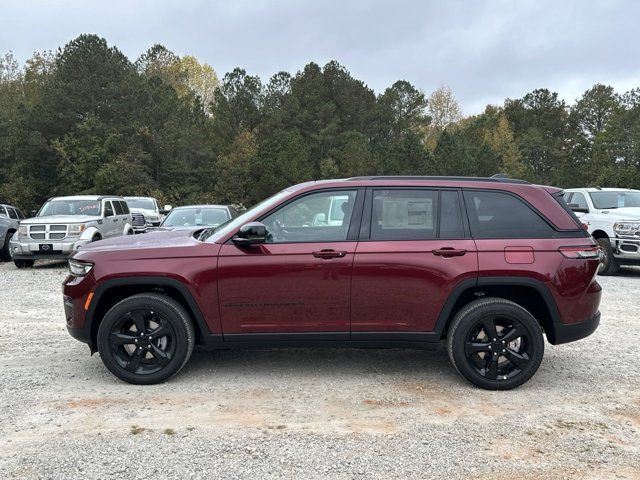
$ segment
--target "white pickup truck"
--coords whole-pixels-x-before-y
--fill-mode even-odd
[[[640,265],[640,190],[613,188],[591,188],[565,189],[564,200],[578,217],[601,247],[604,254],[604,261],[600,264],[599,275],[611,275],[617,273],[621,265]]]

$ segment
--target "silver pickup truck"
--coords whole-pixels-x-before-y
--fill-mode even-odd
[[[37,259],[65,259],[82,245],[110,237],[133,234],[132,219],[127,205],[123,197],[115,196],[71,196],[51,198],[43,205],[35,217],[21,221],[17,233],[10,241],[11,252],[15,265],[19,268],[31,267]]]

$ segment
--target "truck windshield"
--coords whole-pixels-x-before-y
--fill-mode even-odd
[[[590,192],[589,194],[591,197],[596,209],[612,209],[628,207],[640,207],[640,191],[627,191],[621,190],[619,191],[610,191]]]
[[[45,203],[38,213],[38,217],[54,215],[87,215],[96,216],[101,214],[101,202],[94,200],[55,200],[55,199]]]
[[[155,210],[155,203],[153,199],[149,198],[126,198],[127,205],[131,208],[144,209],[151,210]]]
[[[229,215],[226,209],[220,208],[184,208],[180,207],[172,210],[165,219],[162,224],[163,227],[198,226],[218,226],[229,220]]]

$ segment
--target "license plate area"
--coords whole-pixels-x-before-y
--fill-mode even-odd
[[[39,251],[45,253],[53,252],[54,251],[54,247],[53,244],[39,244]]]

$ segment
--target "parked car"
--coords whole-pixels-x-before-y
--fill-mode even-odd
[[[54,197],[46,201],[35,217],[20,221],[18,232],[11,240],[10,247],[15,265],[19,268],[31,267],[37,259],[64,259],[87,243],[112,237],[132,234],[131,216],[124,198],[116,196],[86,196]]]
[[[13,206],[4,204],[0,204],[0,260],[11,260],[10,240],[18,229],[19,221],[25,218],[21,211],[17,208]]]
[[[599,274],[604,275],[612,275],[617,273],[621,265],[640,265],[640,190],[612,188],[581,188],[565,190],[565,200],[600,246],[604,255],[604,261],[600,264]]]
[[[164,232],[145,236],[134,242],[122,238],[104,241],[76,252],[69,261],[70,273],[63,286],[66,320],[69,333],[99,353],[106,367],[121,380],[137,384],[153,384],[167,380],[187,363],[195,344],[222,349],[272,346],[397,347],[426,348],[445,338],[451,362],[462,376],[484,389],[511,389],[529,380],[539,367],[544,353],[543,331],[551,344],[561,344],[589,336],[599,325],[601,288],[596,279],[600,250],[562,199],[563,190],[502,178],[409,177],[359,177],[351,179],[311,182],[293,186],[269,198],[220,228]],[[329,219],[331,205],[343,197],[341,224],[318,225],[313,221],[320,213]]]
[[[173,208],[166,216],[157,229],[149,229],[162,231],[184,229],[193,229],[199,227],[217,227],[237,217],[238,213],[233,206],[217,205],[194,205]]]
[[[143,233],[153,227],[158,227],[163,219],[165,214],[173,208],[169,205],[165,205],[164,209],[160,209],[158,201],[154,198],[150,197],[138,197],[126,196],[125,199],[132,214],[134,233]]]

